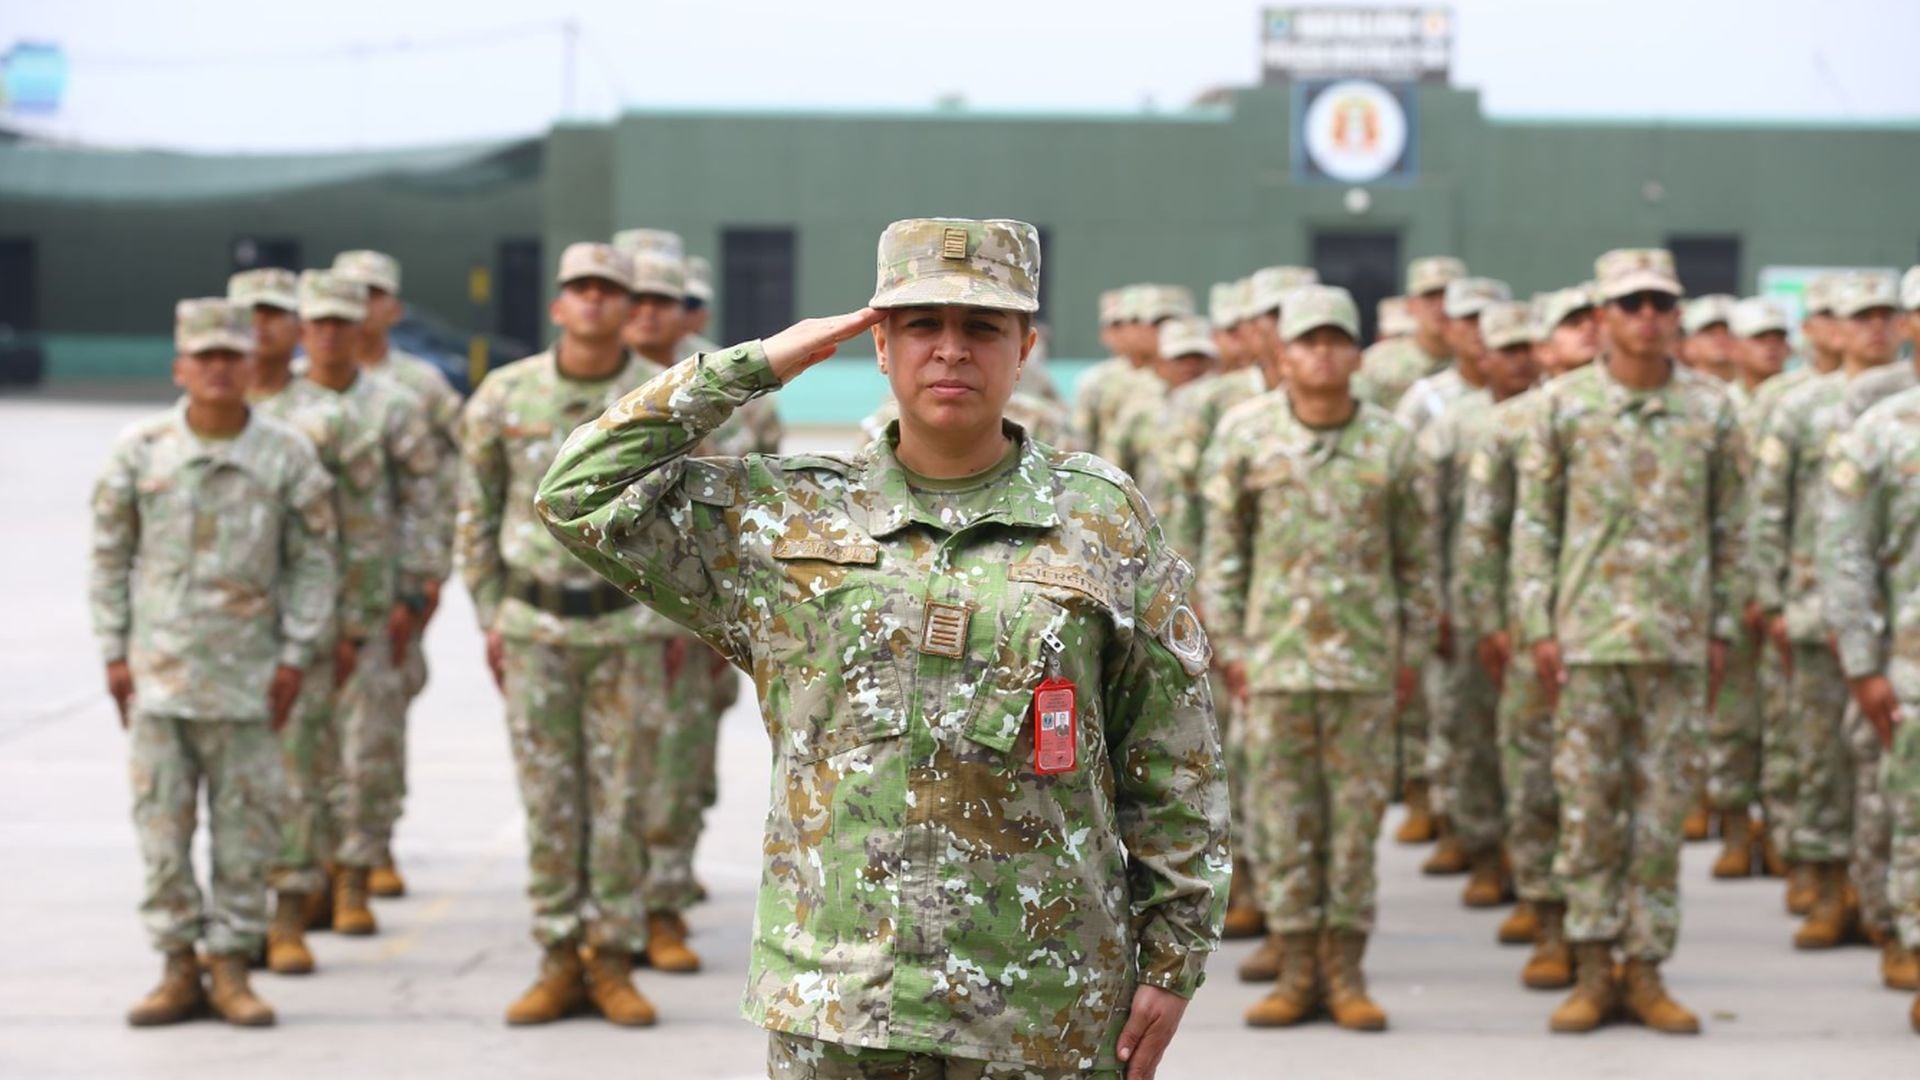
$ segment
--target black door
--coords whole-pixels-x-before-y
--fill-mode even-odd
[[[544,339],[541,311],[542,274],[541,241],[536,238],[504,239],[498,243],[496,260],[495,327],[497,333],[513,342],[515,355],[525,355],[539,349]]]
[[[33,333],[37,328],[37,276],[35,270],[35,244],[31,238],[0,238],[0,326],[18,334]]]
[[[1317,232],[1312,238],[1312,263],[1323,283],[1346,288],[1353,296],[1359,309],[1364,344],[1375,339],[1378,301],[1398,293],[1401,277],[1400,236],[1392,232],[1342,232]]]
[[[741,342],[763,337],[786,328],[794,321],[796,242],[793,228],[727,228],[722,233],[721,270],[722,288],[717,297],[722,316],[722,342]]]
[[[301,270],[300,245],[297,238],[250,236],[236,237],[232,247],[232,263],[234,272],[263,267],[274,267],[297,271]]]
[[[1740,295],[1740,240],[1738,236],[1720,235],[1671,236],[1668,242],[1682,286],[1688,295],[1695,296],[1717,293]]]

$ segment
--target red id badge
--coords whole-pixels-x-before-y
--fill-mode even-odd
[[[1076,688],[1071,681],[1056,676],[1044,680],[1036,690],[1033,704],[1035,772],[1044,775],[1072,772],[1077,765],[1077,723]]]

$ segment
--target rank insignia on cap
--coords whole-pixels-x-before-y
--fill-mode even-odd
[[[944,259],[958,260],[967,258],[968,239],[966,229],[959,227],[949,227],[944,230],[941,254]]]

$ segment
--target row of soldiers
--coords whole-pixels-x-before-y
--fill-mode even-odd
[[[1255,1026],[1295,1024],[1324,1008],[1346,1027],[1379,1029],[1386,1017],[1366,996],[1358,960],[1374,922],[1373,843],[1390,790],[1407,803],[1401,842],[1438,841],[1425,872],[1469,874],[1462,903],[1483,908],[1520,900],[1497,937],[1534,946],[1521,974],[1527,987],[1575,990],[1551,1018],[1554,1031],[1588,1031],[1624,1013],[1662,1032],[1699,1031],[1659,977],[1678,935],[1677,851],[1683,830],[1704,836],[1710,809],[1725,841],[1715,875],[1789,874],[1788,908],[1807,917],[1794,944],[1823,949],[1859,936],[1880,947],[1883,982],[1913,991],[1920,926],[1920,801],[1913,798],[1915,747],[1901,757],[1893,719],[1914,691],[1902,626],[1920,606],[1913,573],[1913,394],[1870,410],[1916,386],[1914,364],[1895,362],[1898,320],[1920,342],[1920,271],[1824,275],[1806,290],[1806,362],[1788,372],[1788,318],[1771,300],[1711,295],[1685,301],[1668,252],[1640,248],[1603,255],[1593,281],[1514,302],[1508,287],[1443,256],[1412,261],[1405,296],[1381,305],[1382,339],[1361,355],[1352,298],[1301,267],[1274,266],[1211,290],[1208,322],[1180,287],[1135,285],[1102,297],[1103,335],[1119,356],[1089,373],[1076,396],[1074,436],[1134,474],[1174,545],[1198,564],[1236,805],[1229,936],[1265,936],[1240,976],[1278,984],[1246,1017]]]
[[[713,802],[718,718],[737,693],[737,681],[706,647],[605,586],[559,549],[531,516],[532,489],[568,431],[656,372],[701,348],[711,284],[674,233],[628,229],[611,244],[574,245],[563,255],[552,317],[560,332],[554,348],[500,370],[465,405],[436,367],[393,346],[389,334],[404,315],[398,262],[379,251],[346,251],[326,270],[251,269],[232,276],[225,297],[181,301],[176,310],[174,379],[184,395],[172,411],[135,424],[118,439],[95,490],[91,602],[110,692],[130,733],[135,822],[147,871],[141,913],[164,965],[161,983],[128,1013],[133,1025],[174,1023],[210,1009],[236,1025],[271,1025],[275,1013],[250,988],[249,965],[295,975],[316,970],[306,932],[376,933],[369,897],[405,894],[391,845],[406,789],[406,708],[427,682],[421,638],[457,562],[481,620],[489,666],[503,694],[528,822],[535,937],[548,951],[539,982],[508,1012],[512,1023],[556,1019],[592,999],[611,1020],[649,1024],[653,1009],[630,984],[634,958],[673,973],[698,970],[682,913],[704,895],[691,869],[704,812]],[[764,405],[712,439],[716,454],[777,446],[779,419]],[[189,859],[201,789],[210,808],[211,895],[203,899]]]

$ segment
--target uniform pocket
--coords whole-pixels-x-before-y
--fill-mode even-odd
[[[908,720],[898,670],[900,656],[907,655],[911,634],[884,591],[868,584],[844,584],[811,599],[788,606],[767,619],[757,680],[763,688],[762,699],[769,730],[792,762],[805,764],[905,733]]]

